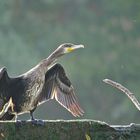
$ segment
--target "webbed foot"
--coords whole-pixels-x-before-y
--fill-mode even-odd
[[[34,125],[45,126],[45,122],[43,120],[33,119],[35,120],[31,120],[31,123]]]
[[[16,126],[20,126],[24,124],[25,124],[26,121],[21,120],[17,120],[15,121],[16,125]]]

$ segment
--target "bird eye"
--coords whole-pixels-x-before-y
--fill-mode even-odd
[[[64,47],[68,47],[66,48],[72,47],[72,44],[65,44]]]

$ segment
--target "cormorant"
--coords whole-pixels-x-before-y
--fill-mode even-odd
[[[84,48],[84,46],[82,45],[76,45],[69,43],[65,43],[61,45],[49,56],[49,57],[43,60],[37,65],[27,72],[17,77],[12,78],[8,76],[7,70],[5,67],[1,69],[0,70],[0,120],[11,120],[15,119],[18,115],[25,113],[30,113],[31,119],[31,120],[35,120],[33,116],[33,113],[37,107],[39,105],[50,99],[54,99],[69,111],[75,117],[83,115],[84,112],[80,107],[76,97],[75,94],[73,87],[70,81],[66,75],[64,70],[62,66],[60,64],[56,63],[57,58],[65,54],[73,51],[80,48]]]

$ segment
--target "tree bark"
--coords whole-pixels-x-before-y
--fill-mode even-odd
[[[0,140],[140,140],[140,125],[136,124],[132,124],[124,126],[111,126],[103,122],[91,120],[71,120],[67,121],[61,120],[58,120],[54,121],[45,121],[45,125],[44,126],[34,125],[29,121],[24,122],[20,123],[12,122],[0,122]]]

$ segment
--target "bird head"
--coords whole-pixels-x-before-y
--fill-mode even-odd
[[[69,43],[66,43],[62,44],[58,47],[60,53],[61,51],[61,54],[64,54],[72,52],[75,50],[79,49],[80,48],[84,48],[84,46],[80,44],[81,45],[76,45]]]
[[[80,48],[84,48],[84,46],[80,44],[81,45],[76,45],[69,43],[63,43],[65,44],[61,44],[47,59],[48,61],[47,60],[47,65],[50,65],[56,61],[57,59],[58,58],[64,55],[65,54],[72,52],[75,50],[79,49]]]

